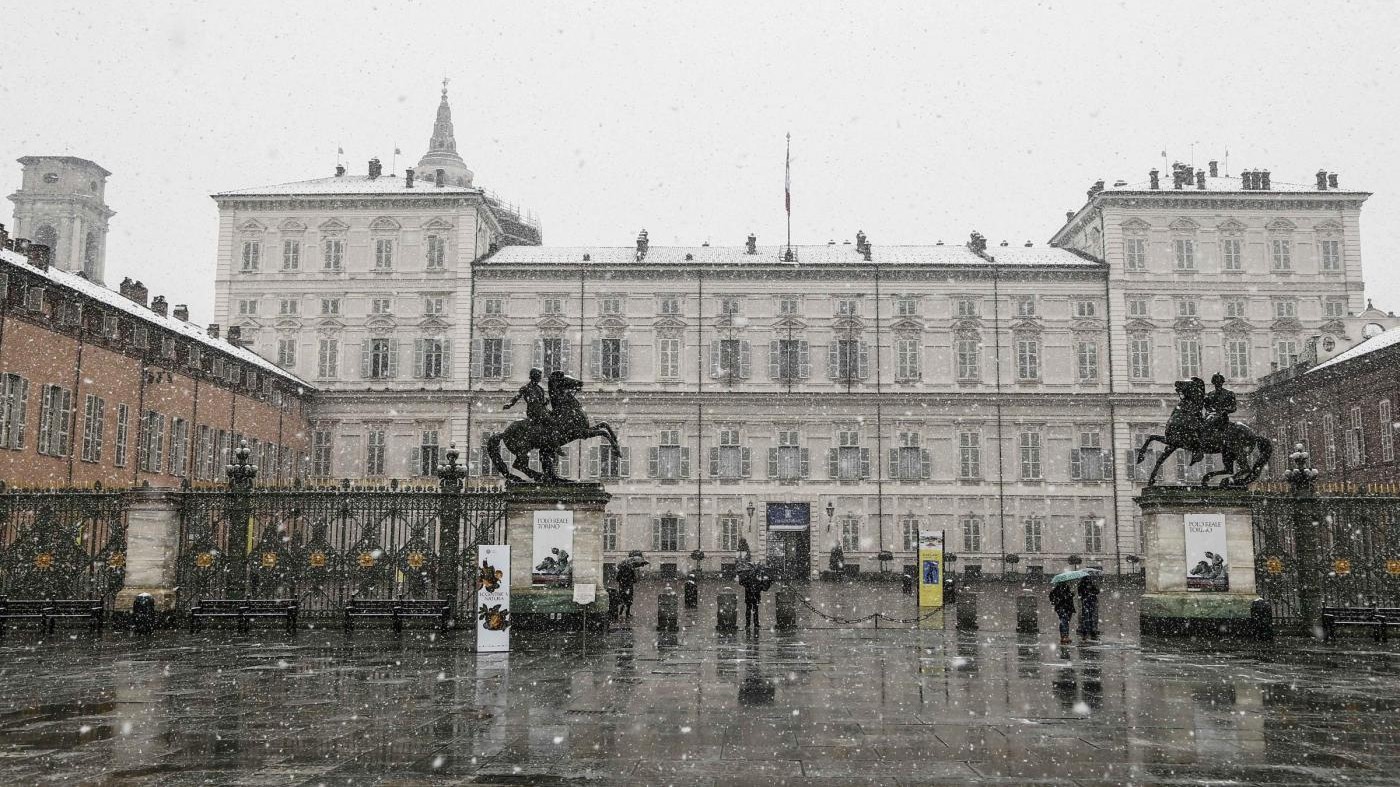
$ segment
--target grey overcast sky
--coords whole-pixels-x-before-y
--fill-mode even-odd
[[[174,302],[190,302],[195,320],[212,319],[216,215],[210,192],[332,175],[339,145],[355,173],[374,155],[402,170],[424,153],[443,75],[449,76],[458,148],[482,185],[538,213],[548,244],[628,245],[644,227],[654,243],[740,244],[750,230],[769,243],[782,238],[783,137],[793,133],[793,241],[816,244],[865,230],[876,244],[963,242],[974,228],[997,241],[1044,243],[1096,178],[1140,180],[1167,155],[1200,165],[1229,151],[1229,169],[1269,168],[1275,180],[1308,183],[1318,168],[1339,172],[1342,186],[1373,191],[1362,220],[1367,293],[1383,308],[1400,308],[1394,255],[1400,240],[1400,106],[1400,16],[1393,3],[1230,2],[1116,3],[1066,2],[922,3],[489,3],[63,3],[0,0],[5,45],[0,58],[0,189],[18,188],[21,154],[68,154],[92,159],[111,171],[107,201],[117,211],[109,238],[108,284],[137,276]]]

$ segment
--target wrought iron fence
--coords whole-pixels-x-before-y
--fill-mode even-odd
[[[96,490],[18,491],[5,490],[0,496],[0,596],[36,599],[102,599],[110,607],[124,580],[126,564],[126,509],[122,492]]]

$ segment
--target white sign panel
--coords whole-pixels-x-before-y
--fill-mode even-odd
[[[1184,518],[1185,536],[1185,564],[1187,588],[1193,590],[1216,592],[1229,591],[1228,562],[1225,518],[1223,514],[1186,514]]]
[[[592,583],[584,583],[573,585],[574,594],[573,599],[575,604],[585,605],[593,603],[596,599],[596,584]]]
[[[478,549],[479,558],[475,616],[477,620],[477,651],[482,652],[502,652],[510,650],[510,547],[506,545],[480,545]]]
[[[572,584],[573,570],[573,539],[574,525],[573,512],[565,510],[538,510],[533,512],[533,540],[531,585],[567,587]]]

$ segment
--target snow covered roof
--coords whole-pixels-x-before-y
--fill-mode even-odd
[[[0,249],[0,261],[21,267],[29,274],[45,278],[57,286],[64,287],[145,322],[187,337],[223,354],[256,367],[263,372],[274,375],[295,385],[314,391],[313,386],[250,350],[213,337],[196,324],[168,316],[162,316],[120,294],[78,275],[51,266],[43,272],[29,263],[24,255],[8,250]]]
[[[481,262],[490,265],[533,264],[573,264],[586,262],[591,265],[620,265],[637,263],[635,247],[583,247],[507,246]],[[767,264],[795,264],[782,261],[784,246],[757,246],[755,254],[748,254],[745,246],[652,246],[646,252],[644,265],[694,264],[746,265]],[[897,265],[950,265],[991,266],[991,262],[962,245],[928,245],[884,246],[872,244],[872,262]],[[1000,264],[1022,266],[1066,266],[1082,268],[1095,268],[1101,265],[1064,249],[1048,247],[1007,247],[988,247],[986,253]],[[797,265],[868,264],[853,244],[827,245],[792,246]]]
[[[1303,184],[1289,183],[1271,179],[1270,188],[1266,190],[1259,189],[1245,190],[1242,177],[1205,177],[1205,189],[1199,189],[1194,182],[1185,185],[1180,190],[1173,188],[1171,181],[1171,171],[1161,173],[1160,186],[1157,190],[1150,189],[1150,181],[1146,180],[1122,185],[1106,186],[1104,192],[1147,192],[1155,194],[1165,192],[1240,192],[1252,195],[1271,192],[1306,192],[1324,194],[1341,193],[1359,193],[1353,190],[1329,188],[1325,191],[1318,191],[1315,182]]]
[[[1400,327],[1395,327],[1384,331],[1370,338],[1331,358],[1308,369],[1307,373],[1311,373],[1387,348],[1400,342]]]
[[[343,195],[401,194],[408,196],[424,194],[432,195],[449,194],[481,194],[480,189],[448,185],[440,188],[435,186],[431,180],[417,179],[413,188],[406,188],[404,179],[394,174],[387,174],[373,179],[366,175],[347,175],[337,176],[258,187],[219,192],[213,195],[214,199],[245,196]]]

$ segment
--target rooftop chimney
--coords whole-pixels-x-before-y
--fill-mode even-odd
[[[415,172],[412,168],[406,170],[405,177],[405,188],[414,188],[414,184]]]
[[[9,248],[9,234],[4,224],[0,224],[0,248]]]
[[[174,318],[185,322],[189,322],[189,307],[185,304],[177,304],[173,310],[173,314]]]
[[[27,247],[26,254],[31,265],[42,271],[46,271],[50,265],[51,259],[51,251],[50,247],[44,244],[31,243]]]
[[[1104,190],[1105,181],[1101,179],[1096,181],[1093,185],[1087,192],[1088,199],[1092,200],[1096,195]]]
[[[855,244],[857,253],[864,254],[867,242],[867,238],[863,230],[858,230],[856,234],[856,242]]]
[[[1328,187],[1331,189],[1338,189],[1338,175],[1335,173],[1328,173]]]
[[[648,250],[649,243],[648,238],[648,234],[646,230],[642,229],[636,239],[636,257],[639,262],[644,259]]]
[[[1327,172],[1324,170],[1318,170],[1315,177],[1316,179],[1316,190],[1323,191],[1327,190]]]
[[[986,238],[977,231],[973,231],[970,236],[970,240],[968,246],[974,253],[981,254],[986,250]]]
[[[368,163],[368,174],[370,179],[377,179],[382,174],[382,166],[378,158],[371,158]]]
[[[444,169],[439,168],[435,170],[435,186],[440,189],[446,185],[446,174]]]
[[[27,249],[30,241],[27,238],[17,237],[13,239],[12,245],[12,249],[15,253],[22,254],[27,254]]]
[[[132,282],[129,298],[134,302],[143,307],[147,305],[148,289],[140,280]]]
[[[1208,162],[1209,172],[1209,176],[1213,178],[1219,177],[1218,170],[1218,162],[1214,160]]]
[[[335,177],[344,177],[346,170],[344,166],[338,164],[335,168]]]
[[[241,327],[236,325],[230,325],[227,330],[227,342],[235,346],[241,346]]]
[[[1206,186],[1206,174],[1204,170],[1198,170],[1195,174],[1196,185],[1198,190],[1205,190]]]
[[[873,253],[873,245],[867,240],[864,246],[863,255],[864,261],[868,262],[872,261]]]
[[[1258,185],[1261,190],[1271,190],[1270,177],[1270,172],[1266,170],[1259,173],[1259,180]]]
[[[1246,170],[1241,173],[1242,187],[1245,190],[1253,190],[1254,186],[1254,171]]]
[[[751,233],[748,236],[746,243],[746,254],[752,255],[757,253],[756,243],[757,239],[755,234]]]
[[[1149,171],[1149,190],[1159,190],[1159,171],[1155,168]]]
[[[1172,168],[1173,182],[1173,188],[1180,191],[1183,187],[1183,183],[1185,175],[1184,167],[1179,162],[1173,164]]]
[[[167,309],[168,305],[166,299],[163,295],[157,295],[151,302],[150,307],[152,311],[161,316],[167,316]]]
[[[207,333],[211,338],[218,339],[220,335],[220,325],[217,323],[208,324]]]
[[[124,277],[119,286],[118,292],[123,298],[132,299],[132,288],[133,282],[130,277]]]

